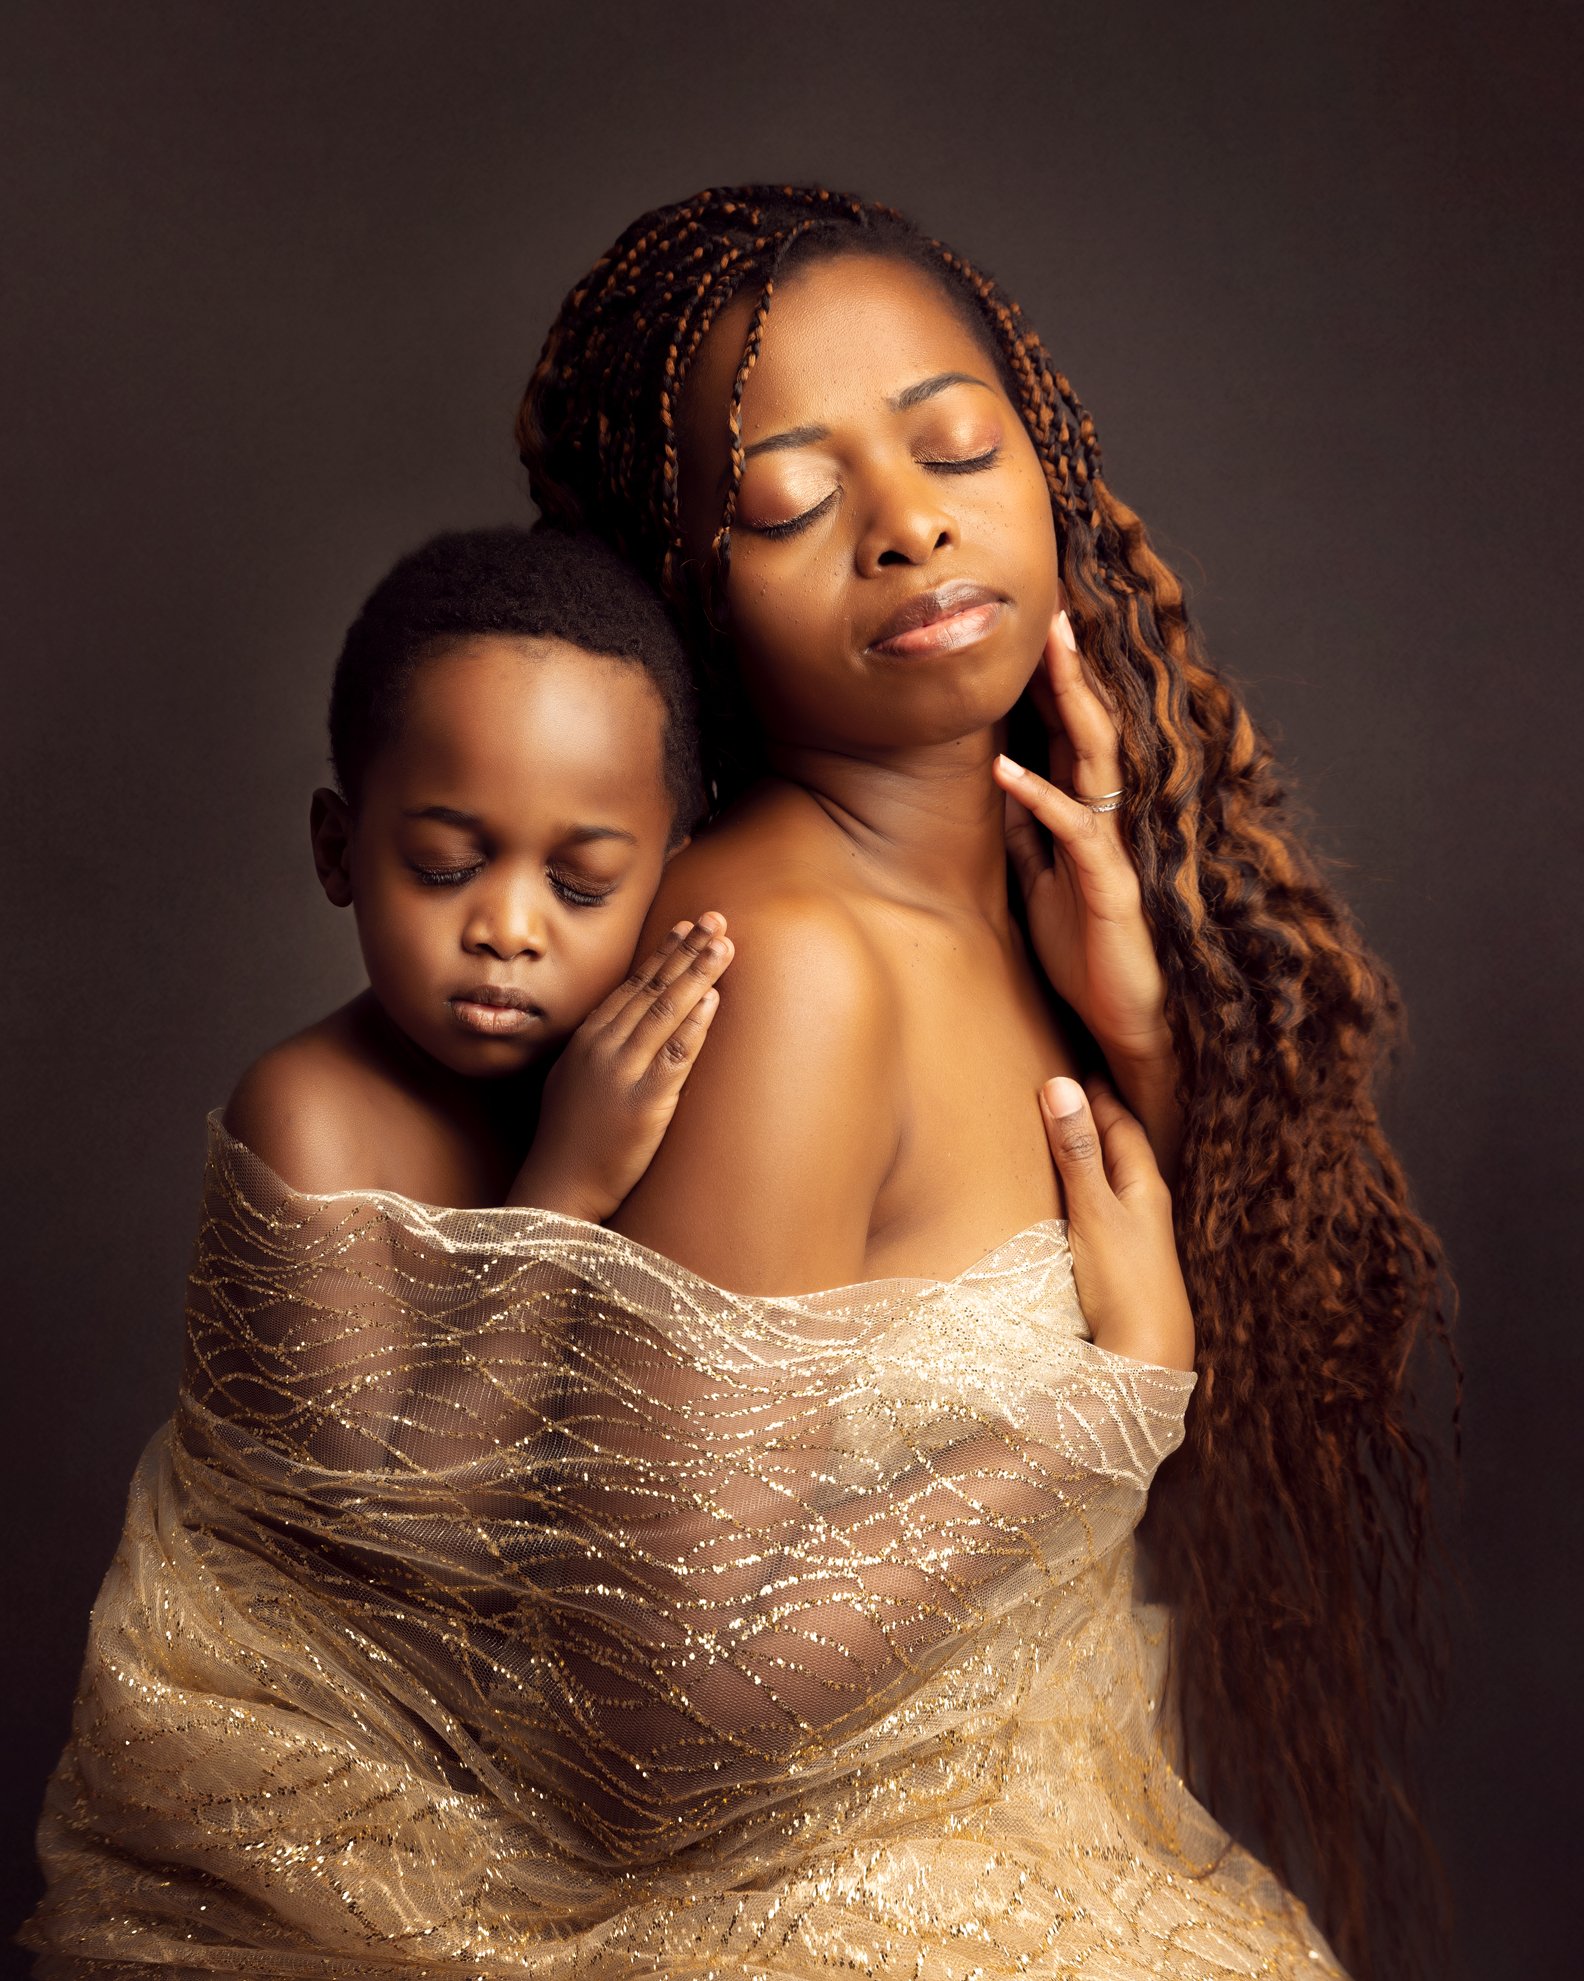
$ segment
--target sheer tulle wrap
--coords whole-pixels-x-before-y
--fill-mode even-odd
[[[174,1418],[149,1445],[133,1485],[124,1534],[95,1609],[70,1743],[51,1785],[39,1837],[50,1890],[26,1933],[42,1975],[817,1977],[838,1970],[946,1981],[970,1976],[1209,1977],[1338,1973],[1305,1913],[1190,1797],[1172,1767],[1160,1709],[1166,1619],[1135,1597],[1133,1535],[1154,1470],[1179,1441],[1193,1376],[1106,1354],[1086,1337],[1061,1224],[1033,1226],[951,1281],[887,1280],[794,1299],[732,1296],[604,1229],[534,1211],[434,1211],[386,1194],[295,1194],[215,1123],[188,1306],[185,1378]]]

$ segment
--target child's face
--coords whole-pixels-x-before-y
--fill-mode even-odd
[[[489,635],[472,638],[420,664],[406,691],[398,736],[367,765],[356,814],[319,794],[313,831],[321,878],[331,899],[353,904],[371,988],[391,1021],[433,1058],[462,1076],[498,1077],[519,1071],[562,1042],[624,976],[666,860],[674,818],[664,779],[664,708],[643,668],[549,641]]]

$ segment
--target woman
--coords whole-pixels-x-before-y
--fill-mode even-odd
[[[1276,768],[1236,694],[1206,663],[1176,582],[1103,476],[1093,425],[1008,298],[965,261],[884,210],[810,188],[717,191],[640,217],[568,298],[525,396],[518,431],[534,497],[548,517],[602,529],[678,604],[702,652],[722,822],[675,865],[653,924],[701,889],[727,913],[739,945],[732,994],[660,1158],[622,1212],[618,1228],[726,1285],[751,1291],[897,1272],[941,1274],[1059,1207],[1032,1099],[1041,1078],[1097,1047],[1177,1183],[1179,1244],[1197,1321],[1199,1385],[1184,1459],[1153,1511],[1154,1563],[1174,1610],[1177,1682],[1194,1779],[1242,1810],[1279,1864],[1312,1867],[1336,1941],[1357,1972],[1402,1972],[1419,1936],[1402,1905],[1417,1843],[1401,1784],[1401,1739],[1432,1682],[1417,1598],[1429,1531],[1425,1462],[1411,1422],[1406,1374],[1418,1339],[1445,1338],[1438,1256],[1377,1123],[1370,1081],[1397,1012],[1391,987],[1283,819]],[[1052,734],[1052,784],[991,759],[1029,677]],[[1005,895],[1000,791],[1017,801],[1008,838],[1026,900],[1029,942],[1060,1004],[1043,995]],[[1403,1949],[1368,1943],[1371,1913],[1396,1920]],[[1055,836],[1052,866],[1028,813]]]

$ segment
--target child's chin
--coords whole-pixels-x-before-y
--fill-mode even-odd
[[[547,1058],[553,1050],[538,1039],[531,1042],[514,1040],[481,1042],[449,1057],[447,1062],[457,1074],[467,1078],[485,1080],[503,1080],[528,1072]]]

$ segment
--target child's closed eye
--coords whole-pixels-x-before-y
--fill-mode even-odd
[[[477,875],[482,869],[482,862],[476,862],[465,866],[442,868],[410,863],[411,871],[424,886],[447,887],[460,886]]]
[[[602,906],[616,890],[618,882],[592,883],[581,877],[574,877],[552,871],[549,877],[552,886],[559,896],[573,906],[590,908]]]

